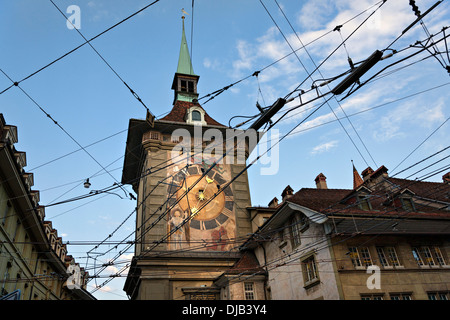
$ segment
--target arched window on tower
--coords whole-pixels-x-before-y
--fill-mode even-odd
[[[199,111],[195,110],[193,111],[192,111],[191,115],[192,121],[199,121],[203,120],[201,118],[201,113]]]

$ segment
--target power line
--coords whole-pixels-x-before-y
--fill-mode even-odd
[[[274,0],[280,10],[294,33],[299,41],[312,62],[316,69],[322,77],[324,77],[306,48],[289,20],[281,7],[278,2]],[[367,148],[365,143],[362,140],[359,134],[353,124],[348,117],[345,111],[342,107],[338,100],[335,98],[340,108],[346,117],[360,141],[376,166],[377,165],[371,154]],[[327,103],[330,109],[348,137],[366,164],[368,164],[364,157],[346,129],[339,119],[329,103]],[[282,32],[278,25],[273,18],[265,6],[264,7],[267,12],[288,44],[293,51],[293,49],[286,37]],[[313,83],[314,81],[308,71],[304,65],[300,60],[300,59],[296,53],[297,58],[307,73]],[[320,94],[320,90],[318,87],[317,89]],[[339,34],[341,34],[340,29],[339,27]],[[260,0],[261,4],[263,2]],[[341,40],[344,42],[344,39]],[[345,42],[344,46],[345,48]]]
[[[203,102],[203,105],[216,97],[230,88],[252,77],[252,76],[256,76],[260,73],[276,64],[285,59],[289,57],[296,52],[302,49],[323,38],[336,30],[336,27],[326,32],[307,43],[303,46],[295,50],[276,60],[270,64],[247,76],[222,88],[210,93],[203,96],[198,99],[199,101],[205,98],[210,98],[205,102]],[[357,18],[385,0],[378,1],[378,2],[354,16],[342,23],[340,26],[341,27],[347,24]]]
[[[67,17],[54,2],[53,0],[49,0],[54,6],[68,22],[70,22],[74,28],[78,33],[85,41],[85,43],[88,43],[89,45],[94,51],[109,68],[124,85],[128,88],[130,92],[143,106],[147,111],[151,114],[149,109],[134,90],[130,87],[106,60],[90,42],[92,40],[87,40],[85,36],[83,35],[79,29],[80,28],[76,28],[73,24]]]
[[[27,76],[21,80],[13,83],[14,84],[0,92],[0,96],[2,94],[14,86],[18,86],[22,82],[30,78],[49,67],[60,60],[74,52],[80,48],[94,40],[113,29],[126,21],[140,13],[155,4],[161,0],[156,0],[151,3],[145,6],[112,26],[100,33],[73,49],[69,51],[63,55],[37,70]]]
[[[118,182],[113,175],[102,166],[98,160],[93,157],[91,153],[90,153],[65,129],[48,113],[43,109],[40,104],[39,104],[20,86],[14,82],[0,67],[0,71],[24,93],[33,103],[36,106],[58,127],[73,141],[93,160],[102,168],[102,170],[106,172],[114,181]],[[123,191],[127,194],[126,190],[121,187]]]

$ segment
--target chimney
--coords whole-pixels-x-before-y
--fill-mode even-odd
[[[326,177],[322,174],[324,173],[320,173],[315,179],[317,189],[329,189],[327,188]]]
[[[444,183],[450,183],[450,172],[447,172],[442,178]]]
[[[282,202],[284,202],[288,199],[293,195],[293,191],[294,191],[290,186],[289,184],[283,191],[281,195],[282,197]]]
[[[276,197],[272,199],[268,205],[268,207],[273,208],[277,207],[278,205],[278,200]]]
[[[369,167],[365,169],[361,174],[363,178],[364,181],[366,181],[374,171],[373,170],[371,167]]]

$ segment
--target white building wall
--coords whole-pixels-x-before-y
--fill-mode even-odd
[[[325,235],[323,225],[310,222],[309,227],[301,233],[301,243],[297,247],[293,248],[291,238],[288,231],[289,227],[285,228],[286,234],[286,244],[282,247],[282,242],[277,234],[271,235],[272,241],[262,241],[265,251],[265,258],[263,248],[259,247],[255,249],[255,253],[259,261],[260,265],[267,265],[268,273],[267,287],[270,291],[270,295],[273,300],[312,300],[317,299],[334,300],[339,299],[339,296],[333,263],[328,241]],[[304,287],[303,267],[301,263],[301,258],[314,251],[315,259],[319,274],[320,283],[309,288]],[[285,227],[289,224],[285,222]]]

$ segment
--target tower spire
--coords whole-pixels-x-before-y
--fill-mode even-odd
[[[182,37],[179,55],[178,65],[177,69],[177,73],[189,75],[195,75],[193,69],[188,46],[185,33],[185,27],[184,22],[185,18],[186,17],[182,16]]]
[[[186,39],[184,21],[185,18],[183,14],[182,19],[182,36],[179,54],[178,64],[177,68],[172,85],[172,89],[174,90],[174,103],[177,101],[194,102],[198,98],[197,87],[199,76],[195,74],[193,69],[188,46]]]
[[[353,160],[351,160],[353,168],[353,189],[355,189],[359,187],[363,182],[362,178],[361,177],[357,171],[353,163]]]

